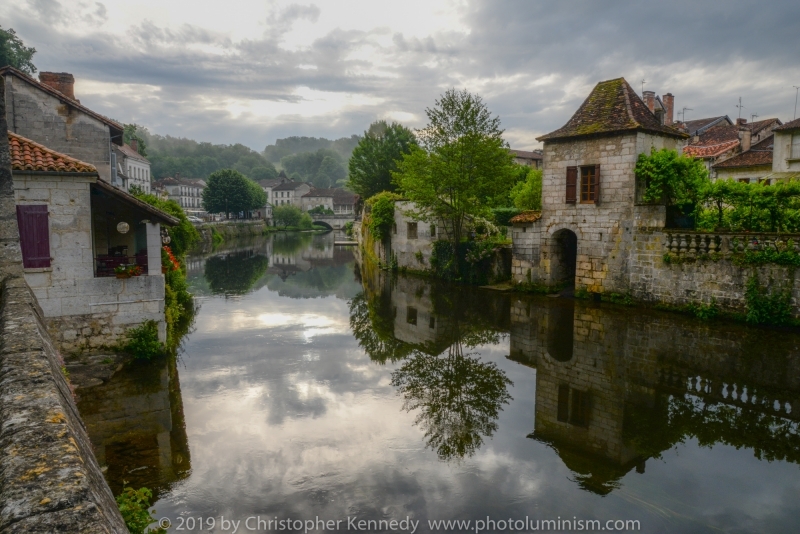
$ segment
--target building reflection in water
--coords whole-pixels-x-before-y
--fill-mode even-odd
[[[135,362],[100,386],[79,390],[78,407],[101,466],[107,466],[106,478],[114,494],[120,493],[125,486],[150,488],[154,494],[153,502],[176,482],[188,477],[191,466],[191,462],[184,417],[182,399],[175,358],[171,357],[158,361],[143,363]]]
[[[364,292],[350,302],[351,327],[361,347],[377,363],[398,362],[391,379],[404,399],[406,409],[415,411],[427,443],[444,460],[472,455],[496,429],[496,420],[504,404],[510,402],[510,383],[501,369],[475,355],[477,346],[497,343],[501,335],[510,334],[510,359],[536,370],[535,408],[528,437],[552,448],[573,474],[573,480],[583,489],[605,496],[619,486],[621,477],[634,470],[644,474],[647,461],[687,440],[696,439],[702,447],[719,443],[750,449],[758,459],[800,462],[800,352],[795,345],[795,335],[722,323],[706,323],[672,314],[548,297],[521,298],[464,287],[446,287],[427,280],[391,276],[377,269],[361,268]]]

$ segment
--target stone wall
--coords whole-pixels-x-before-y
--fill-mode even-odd
[[[407,211],[414,208],[413,202],[395,202],[395,224],[391,237],[391,252],[397,259],[398,267],[416,270],[426,270],[430,268],[430,261],[433,250],[433,242],[441,238],[435,234],[431,234],[431,224],[424,221],[418,221],[407,215]],[[409,236],[409,225],[416,225],[416,237]]]
[[[205,243],[213,243],[213,231],[223,236],[224,239],[235,238],[247,236],[254,236],[263,235],[267,230],[268,226],[265,220],[256,220],[252,221],[233,221],[220,223],[204,224],[197,227],[202,239]]]
[[[111,182],[111,173],[110,160],[111,144],[109,128],[106,124],[68,104],[62,103],[59,99],[12,75],[6,75],[5,80],[6,102],[6,113],[9,130],[46,146],[51,149],[95,166],[103,180]]]
[[[0,139],[0,532],[39,532],[128,533],[112,494],[101,473],[67,383],[61,371],[62,363],[43,324],[43,315],[23,277],[7,138]],[[4,90],[0,86],[0,131],[6,131]]]
[[[773,172],[796,172],[800,171],[800,160],[797,156],[792,154],[791,148],[793,135],[800,135],[800,129],[792,131],[779,131],[775,132],[773,158]]]

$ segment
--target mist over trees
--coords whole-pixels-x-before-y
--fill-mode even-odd
[[[310,182],[316,187],[323,188],[339,187],[343,186],[347,177],[346,162],[337,152],[329,149],[320,149],[315,152],[303,152],[283,157],[281,161],[281,166],[289,176],[296,180]]]
[[[266,159],[276,165],[280,163],[284,157],[301,153],[315,153],[321,149],[325,149],[330,150],[338,154],[342,160],[347,160],[360,139],[359,135],[353,135],[349,137],[344,137],[334,140],[329,140],[324,138],[320,138],[299,136],[294,136],[282,139],[277,139],[274,145],[267,145],[262,153]]]
[[[147,156],[151,163],[151,174],[156,180],[180,173],[181,177],[205,179],[215,172],[222,169],[233,169],[253,180],[276,178],[278,173],[274,165],[261,154],[242,144],[227,145],[196,141],[191,139],[151,134],[145,127],[134,125],[127,125],[135,127],[129,132],[126,127],[126,138],[137,138],[145,141]]]

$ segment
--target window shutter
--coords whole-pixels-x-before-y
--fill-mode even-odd
[[[48,205],[19,205],[17,209],[17,215],[24,268],[41,268],[50,267],[49,227],[48,220]]]
[[[600,165],[596,163],[595,168],[595,204],[599,204],[601,199],[601,184]]]
[[[576,203],[577,195],[577,179],[578,171],[576,166],[567,167],[566,180],[566,203]]]

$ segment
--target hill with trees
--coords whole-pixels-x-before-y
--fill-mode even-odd
[[[280,164],[284,157],[301,153],[315,153],[321,149],[331,150],[339,155],[342,160],[347,161],[361,138],[357,135],[353,135],[349,137],[344,137],[334,140],[329,140],[325,138],[321,138],[298,136],[294,136],[282,139],[277,139],[274,145],[267,145],[262,153],[266,159],[276,165]]]

